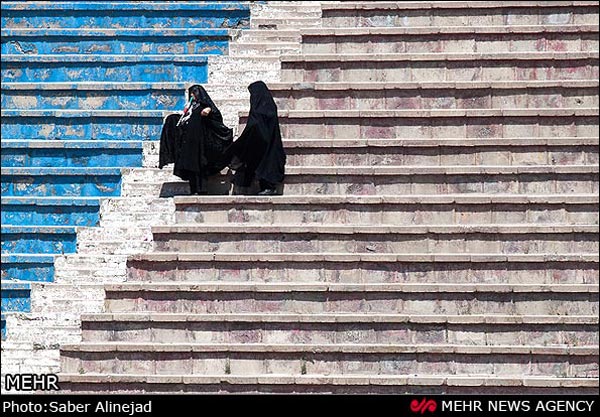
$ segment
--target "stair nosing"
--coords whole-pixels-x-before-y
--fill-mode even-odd
[[[196,293],[215,293],[242,292],[251,294],[260,293],[286,293],[303,292],[317,293],[354,292],[365,293],[371,292],[378,293],[386,292],[397,293],[454,293],[458,294],[473,293],[519,294],[528,293],[598,293],[598,284],[455,284],[416,284],[396,283],[368,284],[364,283],[354,284],[325,283],[321,282],[311,283],[307,282],[299,283],[266,283],[218,282],[175,283],[171,282],[145,282],[141,283],[111,284],[103,285],[106,293]]]
[[[584,52],[513,52],[491,53],[472,52],[468,53],[377,53],[356,53],[352,54],[348,53],[323,53],[301,54],[285,54],[280,57],[281,62],[286,63],[317,62],[351,63],[386,62],[420,61],[420,62],[437,61],[493,61],[516,60],[530,61],[545,60],[583,60],[598,59],[599,55],[599,51],[586,51]]]
[[[558,345],[554,346],[532,345],[465,345],[445,343],[435,344],[401,344],[397,343],[389,344],[362,343],[354,344],[349,343],[323,344],[310,343],[306,344],[282,343],[221,343],[217,344],[195,343],[176,343],[165,345],[154,342],[82,342],[78,344],[61,344],[61,352],[81,353],[94,352],[116,353],[121,352],[175,353],[180,352],[222,352],[275,353],[293,353],[297,352],[322,353],[386,354],[391,353],[452,353],[478,355],[510,354],[520,355],[529,354],[583,356],[598,355],[599,346],[595,345],[587,346],[574,346]]]
[[[351,10],[408,10],[455,9],[465,8],[462,4],[450,1],[442,2],[391,2],[387,1],[357,2],[330,2],[326,1],[321,3],[321,7],[324,13],[328,11]],[[566,1],[550,2],[528,1],[492,2],[475,1],[470,2],[469,9],[501,9],[513,7],[520,8],[534,7],[542,9],[550,7],[593,7],[598,5],[594,2],[578,2]]]
[[[127,259],[131,261],[144,262],[263,262],[327,262],[338,263],[343,262],[347,263],[352,262],[420,262],[424,263],[441,262],[460,262],[500,263],[515,262],[521,263],[570,262],[583,262],[600,263],[600,257],[597,253],[561,254],[471,254],[442,254],[420,253],[408,254],[388,253],[384,254],[364,253],[281,253],[252,253],[200,252],[196,253],[174,252],[152,252],[141,254],[132,255]]]
[[[582,378],[569,378],[561,377],[509,375],[504,376],[472,375],[459,376],[437,375],[418,376],[412,375],[387,375],[337,374],[309,374],[305,375],[285,374],[218,375],[158,375],[136,374],[76,374],[60,373],[59,377],[61,381],[73,383],[108,383],[112,384],[133,382],[149,384],[157,384],[174,383],[187,385],[202,384],[216,384],[249,385],[263,384],[282,385],[365,385],[384,385],[389,386],[391,382],[397,382],[398,385],[459,386],[461,382],[467,382],[465,386],[472,386],[471,381],[476,381],[478,385],[485,383],[486,386],[499,386],[506,387],[508,382],[512,382],[511,386],[558,386],[597,387],[599,381],[598,377]]]
[[[314,314],[272,313],[267,315],[262,313],[239,313],[199,314],[157,313],[147,312],[145,313],[108,313],[82,314],[81,320],[89,322],[131,321],[136,322],[257,322],[278,322],[287,323],[292,322],[315,323],[353,323],[358,322],[375,324],[396,323],[415,323],[482,324],[498,325],[543,324],[556,324],[556,320],[576,325],[581,323],[593,325],[598,323],[600,319],[597,315],[564,316],[536,315],[523,316],[505,315],[470,315],[466,316],[456,315],[423,315],[381,314],[333,313],[326,314],[320,313]]]
[[[497,234],[578,233],[598,233],[600,226],[596,224],[579,224],[575,225],[530,223],[518,224],[449,224],[397,225],[365,225],[365,226],[321,224],[308,225],[304,224],[281,224],[275,225],[227,223],[205,225],[194,223],[160,226],[150,226],[153,234],[203,234],[207,233],[234,234],[310,234],[314,233],[323,234],[424,234],[484,233]]]
[[[317,36],[344,37],[371,35],[438,35],[471,34],[475,35],[482,34],[514,34],[519,35],[544,33],[542,34],[571,33],[597,33],[599,29],[598,25],[588,24],[559,24],[507,25],[496,25],[469,26],[447,25],[425,26],[408,26],[404,27],[398,26],[366,26],[350,27],[302,28],[300,31],[303,36],[317,37]]]
[[[517,204],[521,205],[528,204],[565,204],[569,205],[588,204],[598,204],[600,200],[600,195],[592,193],[587,194],[573,194],[521,195],[509,194],[505,195],[475,194],[417,195],[406,196],[388,195],[369,195],[365,196],[345,195],[322,195],[318,194],[286,195],[275,198],[271,198],[259,196],[176,196],[172,198],[176,205],[188,205],[192,204],[201,205],[228,204],[244,203],[251,204],[276,205],[342,204],[377,205],[392,204],[396,205],[407,204],[429,204],[433,205],[444,204]]]

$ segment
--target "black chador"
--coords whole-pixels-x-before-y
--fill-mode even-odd
[[[166,119],[163,127],[160,142],[159,168],[163,168],[166,164],[174,163],[174,175],[190,182],[191,194],[202,194],[206,193],[204,180],[208,177],[217,174],[228,165],[229,161],[225,157],[225,151],[232,143],[234,132],[223,124],[223,118],[220,112],[204,88],[199,85],[194,85],[188,90],[189,100],[182,115],[176,114],[169,115]]]
[[[231,167],[236,171],[234,178],[235,185],[242,187],[249,187],[255,179],[259,181],[261,190],[260,194],[267,195],[275,194],[277,185],[284,180],[286,157],[282,142],[277,112],[277,107],[269,90],[264,82],[258,81],[248,87],[250,94],[250,110],[246,127],[240,136],[226,152],[232,159]]]

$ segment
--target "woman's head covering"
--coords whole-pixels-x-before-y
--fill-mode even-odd
[[[250,93],[250,114],[255,113],[272,116],[277,116],[277,107],[271,93],[266,84],[262,81],[256,81],[249,86],[248,89]]]
[[[204,108],[209,107],[216,110],[216,106],[204,88],[200,85],[195,84],[188,88],[188,99],[190,99],[196,104],[200,105]]]
[[[208,107],[212,109],[210,116],[211,119],[215,119],[222,123],[223,119],[221,113],[205,89],[201,85],[195,84],[188,88],[187,93],[188,101],[183,111],[183,114],[177,125],[180,126],[187,124],[193,113],[198,112]]]

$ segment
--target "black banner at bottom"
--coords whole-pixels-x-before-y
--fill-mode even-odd
[[[174,412],[199,411],[207,412],[220,410],[230,412],[237,410],[247,413],[271,414],[281,416],[293,411],[312,414],[317,411],[325,411],[327,406],[335,407],[336,414],[343,412],[379,411],[388,410],[399,416],[428,416],[516,414],[530,416],[542,416],[575,413],[579,415],[596,415],[598,411],[598,397],[591,395],[485,395],[479,396],[471,395],[305,395],[148,395],[13,395],[3,394],[2,399],[2,416],[49,415],[67,414],[72,415],[164,416]]]

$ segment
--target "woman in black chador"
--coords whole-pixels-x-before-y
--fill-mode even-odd
[[[234,178],[234,184],[240,187],[249,187],[255,179],[259,181],[261,191],[259,195],[274,195],[278,184],[283,182],[285,170],[286,156],[282,142],[277,112],[277,107],[269,90],[264,82],[258,81],[248,87],[250,94],[250,110],[246,127],[240,136],[226,152],[232,159],[231,167],[236,170]]]
[[[191,194],[206,194],[205,185],[205,179],[220,172],[228,164],[229,160],[225,159],[224,152],[232,143],[234,132],[223,124],[223,118],[220,112],[204,88],[199,85],[194,85],[188,89],[189,100],[182,115],[176,114],[169,115],[166,119],[163,127],[160,142],[159,168],[163,168],[166,164],[175,163],[173,174],[184,180],[189,181]]]

